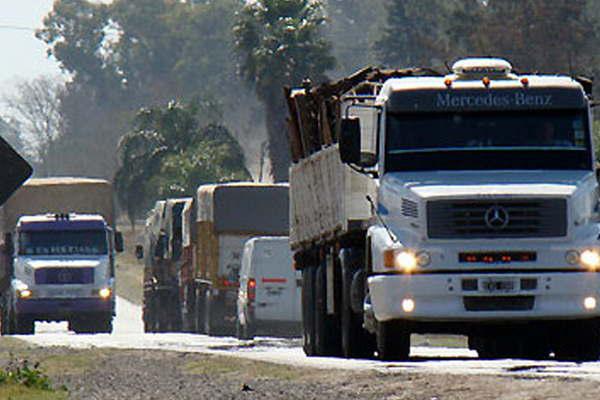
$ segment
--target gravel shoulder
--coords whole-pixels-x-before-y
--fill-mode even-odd
[[[530,399],[598,399],[597,382],[577,379],[527,377],[427,374],[369,371],[360,372],[331,369],[326,370],[294,367],[236,358],[193,353],[179,353],[164,351],[99,349],[79,350],[57,347],[42,348],[26,344],[18,339],[0,338],[0,369],[16,358],[27,359],[32,363],[38,362],[51,379],[56,388],[66,387],[69,399],[270,399],[420,399],[431,400]]]

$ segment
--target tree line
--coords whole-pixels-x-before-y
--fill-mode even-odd
[[[14,116],[0,127],[32,155],[40,175],[90,175],[115,179],[122,204],[132,217],[158,196],[187,195],[200,183],[271,175],[277,181],[287,180],[289,159],[282,86],[300,85],[307,76],[315,83],[338,78],[368,64],[392,67],[425,66],[444,70],[449,63],[462,56],[497,56],[509,58],[519,71],[594,74],[599,66],[600,4],[592,0],[340,0],[258,0],[251,2],[240,0],[116,0],[108,4],[85,0],[57,0],[35,35],[47,45],[48,54],[56,59],[67,78],[65,83],[48,76],[24,83],[16,95],[7,99]]]

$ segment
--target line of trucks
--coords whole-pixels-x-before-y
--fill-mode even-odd
[[[592,135],[592,84],[586,78],[532,74],[518,75],[507,60],[488,58],[459,59],[447,74],[420,68],[389,70],[367,68],[336,82],[285,89],[292,161],[289,184],[230,183],[200,186],[192,198],[159,200],[146,221],[144,244],[135,250],[144,261],[144,325],[147,332],[185,331],[253,337],[262,318],[295,322],[301,309],[303,348],[308,356],[378,357],[384,360],[408,360],[412,333],[446,333],[467,335],[469,347],[485,358],[513,357],[597,360],[600,355],[600,201]],[[68,182],[31,180],[2,207],[0,218],[3,233],[1,289],[2,333],[33,333],[33,321],[65,319],[76,332],[109,332],[114,311],[114,262],[123,242],[115,231],[110,184],[103,181]]]
[[[194,198],[169,199],[157,202],[148,215],[145,226],[144,244],[137,247],[137,256],[144,259],[144,286],[143,319],[146,332],[168,332],[179,331],[203,333],[215,335],[236,335],[241,338],[250,338],[259,329],[269,328],[270,332],[295,332],[300,321],[299,281],[293,268],[287,235],[289,231],[288,213],[289,203],[287,184],[262,184],[247,182],[201,185]]]
[[[409,358],[411,333],[443,333],[467,335],[469,347],[485,358],[515,357],[596,360],[600,355],[600,202],[592,136],[592,81],[579,77],[515,73],[509,62],[489,57],[458,60],[447,74],[420,68],[389,70],[367,68],[338,81],[313,87],[308,80],[301,88],[285,88],[291,156],[288,214],[288,187],[284,185],[212,185],[200,187],[195,198],[158,202],[147,220],[144,319],[148,331],[181,330],[214,334],[230,333],[237,325],[238,337],[252,336],[234,300],[254,291],[256,282],[238,275],[244,258],[243,243],[252,236],[287,236],[293,255],[293,265],[300,277],[303,349],[308,356],[378,357],[384,360],[404,360]]]

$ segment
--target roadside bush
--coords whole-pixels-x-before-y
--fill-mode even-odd
[[[15,384],[22,385],[29,388],[47,391],[53,391],[51,382],[48,376],[44,374],[40,367],[39,363],[34,363],[32,367],[27,359],[20,360],[13,357],[7,366],[0,373],[0,385]]]

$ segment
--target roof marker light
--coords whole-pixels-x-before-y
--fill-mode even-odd
[[[524,77],[520,79],[521,84],[525,87],[528,87],[529,83],[529,79],[525,77]]]
[[[444,81],[444,83],[448,89],[449,88],[452,86],[452,80],[450,78],[446,78]]]

